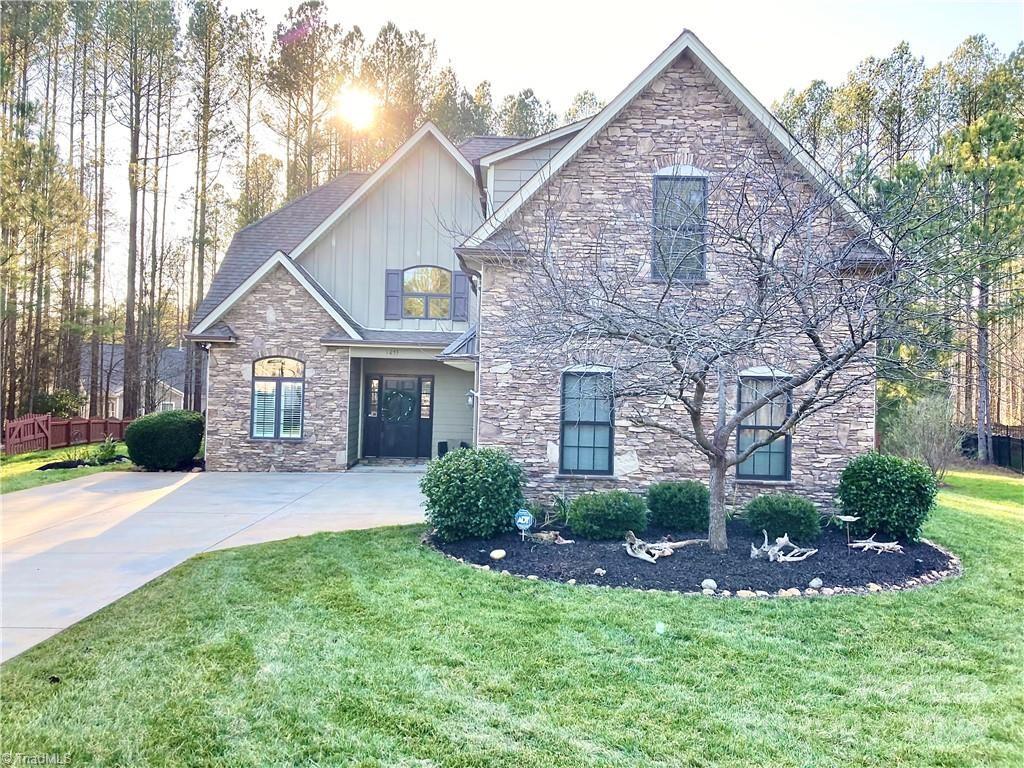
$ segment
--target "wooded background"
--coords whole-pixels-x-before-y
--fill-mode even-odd
[[[6,2],[2,3],[0,214],[1,416],[75,409],[81,392],[90,415],[106,416],[99,345],[124,344],[124,416],[155,408],[159,349],[183,344],[182,335],[235,231],[347,170],[372,170],[428,118],[455,141],[476,134],[534,135],[596,112],[603,104],[593,92],[582,90],[562,116],[530,88],[495,100],[489,83],[464,84],[451,66],[439,66],[436,45],[422,33],[389,23],[373,34],[335,24],[321,2],[302,2],[270,21],[251,10],[232,16],[219,1]],[[1024,414],[1021,241],[1024,230],[1024,46],[1004,55],[982,36],[972,36],[931,67],[904,42],[884,58],[867,58],[841,83],[814,82],[788,94],[773,108],[810,151],[822,159],[866,206],[881,193],[906,194],[928,176],[960,189],[970,202],[958,214],[970,220],[956,254],[967,254],[976,276],[973,290],[950,297],[971,325],[933,329],[959,343],[956,352],[933,361],[931,379],[880,383],[882,421],[888,408],[939,386],[952,394],[963,423],[1019,425]],[[335,114],[335,96],[342,87],[354,85],[374,93],[380,106],[372,129],[356,134]],[[194,166],[192,185],[169,209],[171,163],[185,156]],[[202,409],[201,375],[191,358],[185,406]],[[192,215],[185,237],[173,221],[175,204],[185,202]],[[112,278],[112,261],[126,265],[123,283]],[[113,188],[129,191],[115,206]],[[95,362],[83,377],[82,355]]]

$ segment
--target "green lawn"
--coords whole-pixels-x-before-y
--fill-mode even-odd
[[[1019,766],[1024,764],[1024,589],[1024,480],[959,471],[951,477],[925,533],[963,556],[964,577],[914,592],[807,600],[720,600],[530,582],[464,568],[418,545],[421,528],[409,527],[317,536],[202,555],[0,668],[0,752],[70,753],[76,765],[569,766]]]
[[[80,467],[73,469],[59,469],[37,472],[35,468],[51,462],[65,460],[73,453],[75,458],[81,458],[80,454],[94,447],[90,445],[31,452],[12,456],[0,455],[0,493],[8,493],[101,472],[133,469],[134,465],[128,462],[116,463],[103,466]],[[123,443],[119,443],[118,454],[126,456],[127,452]]]

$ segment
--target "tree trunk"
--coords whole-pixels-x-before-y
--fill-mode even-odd
[[[982,464],[988,464],[991,459],[990,395],[989,326],[989,283],[987,269],[983,268],[980,272],[978,300],[977,357],[977,461]]]
[[[723,552],[728,548],[726,525],[727,513],[726,515],[725,496],[726,462],[724,458],[714,457],[709,459],[710,467],[710,481],[709,485],[710,497],[709,538],[709,546],[712,551]]]

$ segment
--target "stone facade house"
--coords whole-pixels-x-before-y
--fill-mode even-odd
[[[208,349],[207,466],[213,470],[345,470],[361,462],[392,458],[424,460],[461,445],[500,446],[524,466],[532,493],[543,495],[616,487],[641,490],[654,480],[707,477],[707,461],[688,445],[630,422],[598,383],[614,373],[614,365],[589,365],[510,339],[505,330],[521,309],[524,274],[508,256],[529,240],[565,252],[599,230],[615,244],[615,258],[634,264],[657,285],[649,228],[627,212],[629,206],[651,207],[665,190],[694,196],[687,221],[719,211],[723,203],[708,184],[736,157],[757,153],[792,162],[800,146],[691,32],[685,32],[597,115],[534,138],[474,136],[457,147],[428,122],[373,174],[345,174],[237,233],[200,309],[189,338]],[[727,481],[734,504],[773,486],[793,490],[827,501],[848,458],[873,448],[875,396],[870,373],[840,405],[804,421],[798,432],[758,449]],[[729,256],[711,253],[694,263],[693,291],[728,292]],[[755,365],[730,382],[735,401],[757,391],[757,382],[778,371]],[[820,180],[821,169],[802,155],[798,164],[809,188]],[[553,237],[548,227],[551,201],[557,200],[561,226]],[[782,401],[763,410],[769,422],[787,407]],[[638,183],[650,193],[636,196]]]

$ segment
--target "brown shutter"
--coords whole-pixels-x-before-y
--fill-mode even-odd
[[[386,270],[385,291],[385,320],[402,320],[402,270]]]
[[[453,298],[452,317],[453,321],[468,321],[469,317],[469,276],[462,272],[455,272],[453,276]]]

